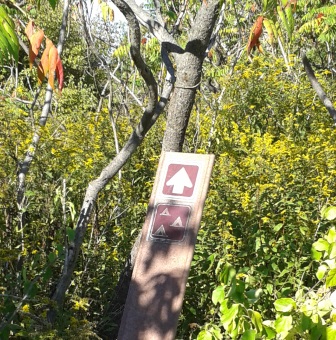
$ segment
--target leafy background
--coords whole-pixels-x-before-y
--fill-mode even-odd
[[[326,110],[315,94],[304,72],[300,57],[301,46],[309,46],[308,55],[315,67],[317,78],[332,100],[335,92],[334,47],[335,4],[322,1],[296,1],[295,26],[287,27],[279,13],[276,18],[270,10],[271,2],[226,1],[227,10],[220,36],[228,51],[237,47],[241,54],[230,54],[221,47],[213,50],[204,63],[204,80],[210,78],[218,90],[214,92],[202,83],[196,99],[184,147],[184,152],[213,153],[216,159],[177,332],[176,339],[273,339],[333,339],[336,322],[336,306],[332,288],[335,284],[335,233],[334,229],[336,132]],[[132,245],[142,226],[159,158],[165,125],[165,116],[160,117],[141,147],[117,176],[106,187],[97,201],[67,297],[64,310],[53,328],[46,322],[46,311],[62,267],[66,241],[72,240],[77,217],[87,185],[117,153],[112,126],[117,126],[118,144],[123,145],[141,115],[141,109],[122,85],[111,82],[111,102],[100,96],[107,79],[106,70],[101,67],[99,53],[109,59],[109,67],[122,82],[132,88],[139,98],[145,98],[143,82],[128,57],[128,43],[122,27],[107,20],[93,23],[92,32],[105,32],[110,44],[97,39],[94,53],[89,53],[81,34],[81,28],[74,9],[72,22],[62,58],[65,84],[62,94],[54,96],[52,114],[42,131],[40,143],[26,181],[26,209],[19,211],[17,204],[17,167],[30,146],[43,103],[40,99],[32,111],[30,105],[38,88],[37,69],[30,69],[28,58],[20,48],[16,67],[15,57],[9,55],[4,68],[0,69],[1,102],[0,161],[0,242],[0,288],[1,338],[18,337],[36,339],[98,338],[106,326],[105,311]],[[55,43],[62,10],[57,5],[53,11],[46,2],[32,3],[25,10]],[[265,29],[261,38],[264,54],[253,49],[249,58],[245,51],[256,17],[261,14],[273,21],[282,36],[280,43],[286,48],[283,55],[278,41],[270,42],[271,33]],[[141,48],[147,62],[157,75],[161,70],[159,44],[150,38]],[[7,11],[15,23],[23,15],[12,9]],[[172,25],[177,18],[167,10],[166,23]],[[24,39],[24,27],[15,26],[16,34]],[[26,224],[22,231],[18,225],[24,213]],[[315,22],[319,13],[323,14],[322,24]],[[190,16],[199,3],[192,2]],[[42,99],[46,89],[43,85],[40,90]],[[291,18],[287,8],[287,22]]]

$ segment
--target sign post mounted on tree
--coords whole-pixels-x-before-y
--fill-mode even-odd
[[[177,324],[182,305],[187,280],[202,213],[211,175],[214,159],[214,155],[202,155],[168,152],[164,152],[161,157],[146,218],[142,232],[142,237],[125,306],[124,312],[117,340],[143,340],[147,339],[156,340],[174,339]]]

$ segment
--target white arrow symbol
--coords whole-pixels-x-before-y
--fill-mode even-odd
[[[193,187],[193,183],[191,181],[187,172],[183,166],[174,176],[169,179],[166,183],[167,186],[173,186],[172,194],[182,194],[184,190],[184,187],[191,188]]]

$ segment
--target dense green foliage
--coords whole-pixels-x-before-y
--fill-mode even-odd
[[[287,60],[277,48],[268,44],[265,35],[263,56],[256,53],[250,60],[245,56],[225,55],[225,64],[218,62],[220,49],[214,51],[213,60],[209,57],[204,66],[204,79],[212,78],[218,90],[215,94],[201,84],[194,107],[185,143],[185,152],[212,153],[217,156],[189,279],[177,334],[177,339],[245,339],[268,338],[333,339],[336,322],[336,302],[332,290],[336,283],[334,208],[326,208],[336,205],[336,132],[326,110],[317,98],[303,70],[299,56],[287,53]],[[160,154],[165,125],[165,116],[161,117],[149,133],[141,147],[116,177],[105,187],[96,204],[67,297],[64,309],[53,328],[46,320],[46,310],[62,268],[66,243],[73,239],[75,224],[87,185],[117,153],[118,146],[124,144],[140,116],[141,110],[124,85],[129,86],[139,98],[144,99],[143,81],[128,58],[127,40],[117,36],[108,49],[103,42],[97,41],[96,52],[90,54],[81,36],[81,27],[74,18],[62,58],[64,67],[65,85],[62,94],[54,95],[52,115],[41,132],[41,141],[26,180],[25,209],[20,211],[17,204],[17,169],[30,147],[40,114],[45,90],[43,85],[35,107],[30,109],[38,88],[36,71],[28,67],[28,58],[20,51],[18,69],[14,60],[0,71],[1,98],[0,107],[0,244],[0,340],[12,336],[30,339],[47,339],[99,338],[98,331],[104,323],[103,312],[108,304],[134,240],[142,226]],[[301,44],[314,42],[308,56],[321,67],[316,75],[332,100],[335,92],[332,54],[327,52],[334,39],[314,30],[314,26],[302,26],[303,21],[311,20],[324,1],[309,1],[315,10],[304,18],[304,6],[298,1],[300,34],[284,42],[288,49],[297,52]],[[240,33],[234,25],[235,15],[251,12],[252,2],[238,2],[228,1],[228,13],[224,21],[227,27],[221,31],[221,38],[229,40],[228,49],[235,45],[244,30],[247,43],[248,29],[253,20],[240,19]],[[51,11],[41,0],[41,8],[34,7],[29,11],[50,38],[56,42],[61,10]],[[155,73],[160,73],[159,47],[155,39],[149,39],[141,48],[146,60]],[[110,81],[110,102],[101,94],[108,79],[107,70],[113,70],[120,83]],[[119,28],[100,22],[93,29],[121,34]],[[104,54],[108,64],[102,68],[99,54]],[[334,11],[329,8],[331,24],[334,28]],[[120,48],[112,50],[111,46],[118,40]],[[315,40],[330,44],[320,47]],[[24,229],[19,228],[24,215]],[[115,126],[118,142],[113,137]],[[174,12],[167,16],[174,21]]]

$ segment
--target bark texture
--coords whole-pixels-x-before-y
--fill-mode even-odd
[[[202,67],[206,50],[209,44],[216,20],[218,16],[219,6],[219,1],[209,1],[201,7],[196,17],[192,27],[189,33],[188,40],[185,50],[181,53],[175,55],[176,69],[176,81],[173,94],[169,105],[167,122],[165,136],[164,134],[163,151],[173,151],[178,152],[182,151],[185,135],[196,93],[201,81]]]

